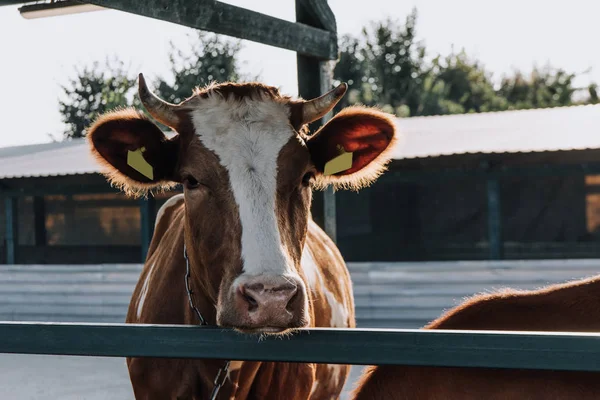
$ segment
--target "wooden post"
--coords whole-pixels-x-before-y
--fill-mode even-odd
[[[148,198],[142,198],[140,201],[140,226],[141,236],[142,262],[145,262],[150,243],[153,235],[154,224],[155,218],[155,210],[156,202],[154,197],[149,196]]]
[[[297,53],[298,94],[303,98],[308,99],[318,97],[332,88],[334,61],[328,60],[321,60],[303,55]],[[334,190],[329,188],[324,191],[313,193],[313,200],[312,213],[314,221],[321,226],[332,240],[336,242],[336,202]],[[295,0],[296,16],[297,22],[322,29],[330,30],[335,29],[335,21],[332,16],[328,20],[320,19],[310,8],[305,0]],[[332,117],[331,111],[326,116],[310,125],[311,131],[315,130]]]
[[[33,199],[34,221],[35,245],[38,246],[45,246],[47,242],[47,233],[45,223],[45,202],[43,196],[34,196]]]
[[[497,260],[503,258],[502,224],[501,217],[501,204],[499,179],[495,178],[489,178],[487,181],[487,201],[488,225],[489,259]]]
[[[6,264],[16,264],[16,253],[18,241],[18,197],[5,197],[5,202],[6,245]]]

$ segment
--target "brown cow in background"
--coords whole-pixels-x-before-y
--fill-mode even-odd
[[[594,372],[530,370],[405,366],[371,366],[366,368],[353,393],[353,400],[514,400],[575,400],[600,399],[600,373]],[[600,332],[600,276],[571,282],[553,285],[537,290],[529,291],[505,290],[496,293],[474,296],[427,325],[424,329],[532,331]]]

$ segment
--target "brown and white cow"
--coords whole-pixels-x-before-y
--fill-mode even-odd
[[[184,189],[161,207],[144,267],[132,297],[127,318],[127,323],[176,324],[198,324],[200,320],[189,305],[185,282],[184,242],[189,260],[194,304],[209,324],[232,328],[247,333],[282,335],[301,327],[355,327],[354,308],[351,281],[342,256],[332,241],[313,221],[310,213],[312,189],[330,185],[357,189],[372,182],[384,170],[396,138],[395,123],[390,115],[366,107],[353,107],[342,110],[314,134],[309,134],[306,125],[321,118],[332,109],[345,93],[347,86],[342,84],[321,97],[308,101],[282,96],[276,88],[256,83],[224,83],[195,90],[191,97],[177,105],[166,103],[150,92],[141,73],[139,79],[139,97],[151,116],[178,133],[170,139],[151,121],[133,109],[118,110],[101,116],[89,129],[88,136],[92,153],[106,169],[109,180],[130,194],[140,194],[150,189],[182,184]],[[235,361],[229,367],[229,377],[217,398],[254,399],[337,399],[349,374],[349,366]],[[222,361],[133,358],[127,360],[136,399],[207,399]],[[353,153],[351,168],[334,174],[324,175],[324,165],[342,150]],[[146,176],[128,164],[128,151],[138,151],[152,168],[153,175]]]
[[[600,398],[600,373],[569,371],[465,368],[406,366],[369,366],[364,371],[352,394],[353,400],[484,400],[591,400]],[[591,278],[553,285],[533,291],[506,290],[474,296],[427,325],[424,329],[531,331],[600,332],[600,275]]]

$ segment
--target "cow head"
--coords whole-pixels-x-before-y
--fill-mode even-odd
[[[370,183],[382,172],[395,139],[395,125],[390,115],[364,107],[351,107],[341,111],[311,136],[307,132],[306,125],[321,118],[332,109],[346,92],[344,83],[321,97],[308,101],[281,96],[276,88],[254,83],[223,83],[196,90],[191,97],[176,105],[165,102],[150,92],[141,73],[139,79],[139,96],[148,113],[161,123],[172,128],[178,134],[168,139],[159,128],[141,113],[132,109],[117,110],[101,116],[87,132],[93,155],[107,167],[109,179],[129,193],[141,193],[153,188],[182,184],[185,204],[184,238],[193,272],[202,286],[202,294],[216,306],[216,322],[221,326],[256,332],[280,332],[309,325],[310,319],[307,286],[300,262],[310,216],[312,188],[328,186],[358,188]],[[325,165],[343,151],[352,153],[352,162],[345,170],[325,175]],[[144,159],[152,168],[152,174],[143,174],[128,164],[128,153],[141,150]]]

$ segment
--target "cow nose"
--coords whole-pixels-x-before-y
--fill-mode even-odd
[[[250,311],[261,309],[265,310],[270,309],[282,311],[285,311],[293,295],[297,293],[297,286],[286,282],[278,285],[258,283],[246,284],[241,287],[241,294],[248,305]]]
[[[287,328],[293,320],[298,318],[304,311],[302,295],[303,291],[299,287],[300,285],[288,277],[284,277],[278,278],[271,277],[267,278],[258,278],[240,285],[237,291],[237,301],[238,311],[243,315],[243,319],[249,322],[249,327],[256,328]]]

